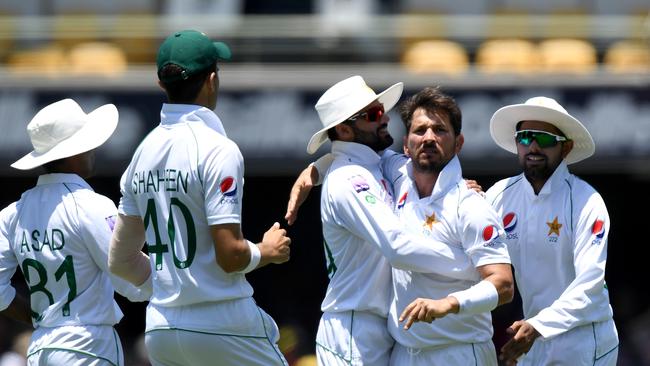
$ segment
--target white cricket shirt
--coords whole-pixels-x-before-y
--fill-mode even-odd
[[[146,229],[146,243],[149,253],[153,279],[153,296],[150,303],[159,308],[173,308],[188,305],[248,297],[252,295],[253,290],[242,273],[225,273],[218,264],[209,226],[214,225],[241,222],[244,165],[242,156],[236,144],[225,136],[220,120],[211,110],[196,105],[164,104],[161,113],[161,123],[149,133],[137,149],[121,180],[122,197],[119,207],[120,214],[139,216],[143,219]],[[148,320],[147,329],[153,325]],[[162,323],[169,320],[160,318]]]
[[[566,163],[562,162],[537,195],[523,173],[498,182],[486,192],[488,200],[502,218],[506,234],[506,241],[515,271],[516,282],[522,297],[524,316],[544,338],[549,338],[581,325],[611,319],[612,315],[608,292],[604,279],[607,251],[607,237],[610,225],[608,213],[602,197],[586,182],[569,173]]]
[[[429,240],[443,242],[462,251],[472,263],[472,267],[466,270],[470,280],[455,279],[444,275],[393,269],[393,299],[390,310],[389,331],[398,343],[406,347],[415,348],[437,347],[458,343],[476,343],[489,341],[493,333],[490,311],[473,315],[463,314],[450,314],[431,323],[416,323],[406,332],[398,321],[399,316],[406,306],[418,297],[436,299],[446,298],[450,293],[467,289],[480,281],[480,276],[475,267],[510,262],[499,217],[484,199],[474,191],[467,188],[457,155],[440,172],[430,196],[420,198],[414,182],[411,162],[405,155],[389,153],[383,157],[384,176],[393,183],[398,199],[396,209],[401,221],[413,234],[420,235]]]
[[[441,273],[456,278],[474,278],[473,274],[468,275],[468,269],[473,266],[462,249],[408,234],[393,211],[393,199],[390,186],[382,176],[380,168],[380,158],[371,148],[358,143],[335,141],[332,145],[333,162],[326,175],[321,192],[321,214],[325,244],[325,252],[330,280],[321,308],[322,312],[365,311],[387,317],[391,290],[391,266],[431,273]]]
[[[70,325],[112,325],[117,323],[123,315],[113,298],[114,288],[121,294],[133,301],[146,301],[152,293],[149,280],[139,289],[125,281],[111,275],[108,269],[108,249],[117,212],[115,205],[110,199],[98,194],[80,177],[74,174],[47,174],[40,176],[35,187],[23,193],[20,199],[0,212],[0,310],[6,308],[14,298],[16,292],[11,286],[11,278],[17,267],[21,268],[30,291],[30,298],[34,328]]]

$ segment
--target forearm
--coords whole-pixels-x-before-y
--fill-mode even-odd
[[[141,249],[145,240],[143,227],[139,218],[136,218],[119,215],[114,230],[109,249],[108,265],[111,272],[137,286],[141,285],[150,277],[151,271],[149,261],[149,257],[143,253]]]
[[[498,294],[498,305],[502,305],[511,302],[514,296],[514,283],[510,264],[491,264],[492,272],[483,278],[483,280],[491,282],[494,286]]]

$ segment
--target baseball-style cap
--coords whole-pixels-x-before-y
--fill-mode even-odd
[[[163,42],[159,48],[157,56],[157,66],[159,79],[164,82],[172,82],[186,79],[210,67],[218,60],[230,60],[232,54],[230,49],[224,42],[214,42],[207,37],[204,33],[194,30],[184,30],[175,33],[167,37]],[[161,79],[160,72],[167,64],[174,64],[179,66],[185,70],[179,75],[171,75]]]

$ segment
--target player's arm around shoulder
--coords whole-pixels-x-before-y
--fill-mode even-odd
[[[279,264],[288,261],[290,256],[290,247],[291,239],[286,236],[286,230],[281,228],[278,223],[274,223],[269,230],[265,233],[262,241],[258,245],[244,239],[239,223],[226,223],[210,226],[210,230],[215,250],[217,263],[225,273],[246,273],[271,263]]]

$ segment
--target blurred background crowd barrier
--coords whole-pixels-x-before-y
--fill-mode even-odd
[[[649,0],[482,0],[307,0],[303,1],[225,0],[0,0],[0,170],[2,207],[18,199],[21,192],[33,185],[37,172],[14,171],[8,165],[30,150],[25,125],[43,105],[68,97],[74,98],[88,111],[104,103],[115,103],[120,111],[120,123],[114,136],[98,150],[97,177],[89,181],[98,192],[119,200],[118,181],[140,139],[159,122],[159,108],[164,99],[155,74],[155,54],[162,39],[178,29],[197,29],[231,45],[234,60],[220,65],[221,91],[217,109],[230,138],[237,142],[246,160],[244,233],[256,241],[270,224],[282,218],[293,179],[312,158],[305,153],[307,140],[321,125],[312,106],[327,86],[357,73],[377,90],[402,80],[408,96],[425,86],[440,85],[457,99],[463,111],[463,131],[467,140],[460,155],[466,175],[478,179],[485,188],[498,179],[517,172],[516,158],[495,147],[488,130],[490,115],[503,105],[523,102],[531,96],[544,95],[557,99],[590,130],[597,144],[596,156],[571,168],[601,192],[613,217],[607,278],[622,341],[620,365],[650,365],[650,296],[645,283],[648,249],[646,208],[650,206],[650,29]],[[255,298],[278,322],[283,331],[281,343],[293,365],[313,353],[313,342],[326,282],[317,198],[311,197],[290,233],[295,243],[290,264],[266,268],[249,276],[256,290]],[[131,365],[146,365],[141,342],[144,305],[132,305],[118,297],[127,317],[118,326]],[[495,311],[495,344],[503,344],[505,327],[520,314],[518,302]],[[23,328],[4,318],[0,319],[0,353],[10,350],[13,343],[20,345]],[[390,112],[396,149],[400,149],[403,128],[396,113]],[[14,281],[20,289],[20,274]]]

